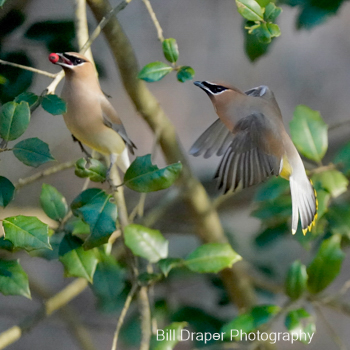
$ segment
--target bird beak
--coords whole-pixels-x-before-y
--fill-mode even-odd
[[[68,59],[61,53],[56,53],[57,57],[58,55],[58,60],[56,62],[52,62],[52,63],[65,67],[69,68],[73,68],[74,66],[72,62]]]
[[[203,82],[197,81],[196,80],[193,84],[203,89],[204,87],[202,83]]]
[[[202,83],[205,83],[205,81],[199,82],[201,81],[195,81],[194,84],[195,85],[199,87],[210,97],[213,95],[212,92]]]

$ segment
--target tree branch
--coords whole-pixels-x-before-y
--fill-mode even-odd
[[[58,75],[56,74],[51,73],[41,70],[31,67],[19,64],[6,61],[0,59],[0,64],[5,65],[6,65],[18,68],[29,71],[46,76],[52,78],[54,78]]]
[[[139,113],[148,124],[154,132],[159,131],[159,142],[168,164],[182,161],[183,170],[177,184],[182,187],[185,198],[191,209],[195,220],[197,233],[204,242],[227,242],[217,212],[213,209],[205,190],[198,180],[192,174],[187,159],[178,141],[174,126],[161,108],[159,103],[147,88],[144,82],[137,78],[139,67],[132,47],[121,27],[116,17],[113,17],[104,28],[104,33],[118,65],[121,77],[125,88]],[[252,286],[248,278],[241,269],[239,264],[235,264],[232,269],[227,269],[222,272],[222,278],[231,298],[241,310],[254,305],[255,297]],[[111,6],[107,0],[86,0],[97,21],[101,21],[105,14],[111,11]]]
[[[33,328],[42,320],[56,311],[68,303],[77,296],[84,291],[88,284],[87,280],[80,278],[74,281],[58,293],[46,301],[43,305],[38,311],[31,315],[26,318],[16,326],[14,326],[5,331],[0,334],[0,350],[20,339],[23,333],[30,331]]]
[[[149,0],[142,0],[144,3],[148,11],[156,29],[158,37],[158,39],[162,42],[164,41],[163,32],[163,31],[158,20],[154,11]]]

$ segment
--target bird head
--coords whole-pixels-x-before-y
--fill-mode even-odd
[[[89,74],[91,71],[91,69],[94,69],[92,63],[84,56],[78,53],[72,52],[66,52],[64,53],[51,53],[49,56],[49,61],[54,64],[61,66],[64,70],[66,74],[70,75],[71,74],[78,74],[81,76],[85,74]]]

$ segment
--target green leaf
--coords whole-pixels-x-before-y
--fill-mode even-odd
[[[324,214],[328,211],[328,207],[330,202],[331,196],[328,192],[322,189],[317,189],[317,200],[318,204],[317,215],[317,219],[316,226],[317,224],[317,223]]]
[[[18,215],[20,216],[9,217],[3,220],[3,225],[5,233],[5,239],[11,241],[15,247],[24,249],[28,251],[45,248],[52,249],[52,248],[49,242],[48,229],[48,225],[43,223],[37,217],[24,216]]]
[[[14,247],[12,243],[4,238],[4,236],[1,236],[0,239],[0,249],[6,250],[10,252],[13,252],[14,251]]]
[[[173,68],[162,62],[158,61],[157,62],[153,62],[148,64],[142,68],[138,75],[138,78],[143,80],[147,82],[155,82],[161,80],[162,78],[173,70]]]
[[[86,223],[80,218],[79,217],[71,216],[73,217],[69,218],[65,226],[65,230],[73,235],[86,235],[90,234],[90,226]]]
[[[67,109],[65,101],[58,96],[53,94],[49,94],[51,95],[47,95],[42,98],[41,104],[44,110],[53,115],[58,115],[66,113]]]
[[[0,85],[3,85],[7,83],[7,79],[2,75],[0,75]]]
[[[255,201],[258,201],[273,200],[277,198],[284,193],[286,193],[289,189],[289,182],[281,177],[272,177],[267,181],[259,186],[257,191],[255,195]]]
[[[275,199],[259,203],[258,208],[252,211],[251,216],[255,217],[264,221],[275,223],[277,219],[279,220],[285,220],[290,218],[292,214],[292,206],[291,199],[290,195],[286,196],[281,196]]]
[[[255,0],[236,0],[236,4],[238,9],[238,12],[245,18],[250,21],[263,21],[263,14],[264,10],[260,6]]]
[[[0,7],[1,7],[5,4],[6,0],[0,0]]]
[[[203,245],[199,247],[188,256],[185,260],[184,264],[192,271],[200,273],[216,273],[227,267],[231,267],[233,264],[242,259],[241,256],[236,253],[229,244],[225,243],[209,243]]]
[[[51,235],[49,237],[49,242],[52,248],[52,250],[46,249],[47,248],[41,249],[39,249],[32,251],[29,252],[29,255],[33,257],[39,257],[49,261],[56,260],[56,262],[59,258],[59,247],[65,234],[65,232],[61,231],[59,232],[55,232]]]
[[[0,207],[1,205],[4,209],[13,199],[15,194],[15,188],[11,181],[6,178],[7,177],[0,176]]]
[[[308,267],[307,269],[308,279],[308,289],[310,292],[315,294],[320,292],[326,288],[335,278],[339,274],[343,259],[344,259],[345,255],[340,248],[341,235],[334,235],[328,239],[323,241],[315,257]]]
[[[89,177],[91,181],[98,182],[103,182],[107,179],[106,178],[107,167],[102,163],[96,159],[91,159],[90,158],[88,162],[85,158],[81,158],[76,162],[75,167],[75,174],[79,177],[84,178]]]
[[[286,280],[285,285],[286,293],[290,298],[292,300],[296,300],[301,297],[306,290],[307,286],[307,280],[308,276],[306,270],[306,266],[302,264],[299,260],[293,262],[288,271]]]
[[[280,224],[276,225],[274,221],[274,226],[270,227],[268,227],[265,229],[255,237],[255,243],[259,248],[263,248],[268,246],[269,244],[276,243],[278,242],[278,238],[282,238],[286,233],[290,234],[290,228],[285,221]]]
[[[272,38],[271,34],[268,28],[266,23],[260,23],[260,24],[252,26],[253,27],[247,28],[249,33],[252,35],[256,36],[257,38],[261,43],[268,44],[271,42],[271,38]]]
[[[302,342],[305,344],[309,344],[311,340],[310,337],[316,330],[315,324],[312,316],[304,309],[300,308],[295,310],[290,311],[286,316],[285,321],[285,325],[289,332],[292,334],[293,338]]]
[[[6,261],[4,260],[0,260],[0,292],[5,295],[20,295],[25,297],[31,300],[31,293],[30,293],[28,277],[27,275],[19,263],[19,260],[10,260]]]
[[[328,127],[324,122],[319,112],[315,111],[304,105],[298,105],[295,110],[292,121],[290,123],[290,130],[292,139],[299,152],[306,157],[318,163],[320,163],[328,148],[328,137],[327,133]]]
[[[349,142],[342,148],[340,150],[336,155],[334,159],[334,163],[336,164],[340,164],[341,166],[341,170],[346,176],[350,175],[350,142]]]
[[[29,106],[27,102],[15,103],[17,102],[8,102],[2,106],[0,113],[0,136],[6,141],[11,141],[16,139],[20,137],[26,130],[29,124],[30,120],[30,111]]]
[[[167,277],[169,273],[172,269],[176,267],[180,267],[184,265],[184,260],[179,258],[165,258],[167,259],[163,259],[159,260],[158,265],[165,277]]]
[[[89,250],[87,251],[82,247],[83,241],[77,237],[67,234],[63,239],[59,247],[59,259],[64,266],[66,276],[70,277],[81,277],[87,279],[91,284],[93,279],[93,278],[98,261],[95,250]]]
[[[37,167],[47,162],[55,160],[51,154],[47,143],[44,142],[38,138],[29,138],[19,142],[13,147],[13,152],[17,159],[26,165],[34,167]]]
[[[255,61],[260,57],[267,53],[269,48],[270,48],[271,44],[264,43],[258,40],[258,39],[255,35],[249,34],[246,28],[249,28],[255,24],[256,23],[247,21],[244,25],[243,27],[244,33],[244,39],[245,51],[249,59],[253,62]]]
[[[337,234],[350,238],[350,209],[348,205],[336,205],[331,207],[330,207],[329,211],[326,215],[326,218],[328,221],[329,226],[330,230],[333,234]]]
[[[18,103],[23,102],[27,102],[29,106],[30,107],[34,106],[38,101],[39,100],[39,96],[31,92],[23,92],[15,98],[14,102]]]
[[[82,218],[90,226],[91,234],[85,241],[83,245],[85,249],[90,249],[101,245],[108,242],[108,240],[112,233],[116,230],[117,208],[115,204],[110,202],[111,196],[106,194],[103,190],[94,188],[83,191],[79,196],[78,195],[70,205],[74,215]]]
[[[56,188],[52,186],[47,184],[42,184],[42,190],[40,196],[40,200],[41,206],[47,216],[54,220],[59,221],[65,217],[68,212],[68,206],[66,200],[60,192]]]
[[[168,38],[170,39],[165,39],[162,44],[163,52],[165,57],[169,62],[174,63],[178,60],[179,55],[178,46],[176,40],[173,38]]]
[[[157,344],[154,349],[155,350],[172,350],[180,340],[181,338],[181,330],[185,327],[187,326],[187,322],[174,322],[169,325],[163,329],[158,330],[157,335]],[[169,337],[166,336],[169,334],[173,335],[168,339]]]
[[[193,68],[189,66],[181,66],[177,72],[177,78],[179,82],[184,82],[190,80],[191,80],[194,78],[195,72]]]
[[[267,29],[269,32],[271,36],[271,38],[275,37],[279,37],[281,34],[281,33],[280,29],[278,25],[273,23],[267,23],[266,25]]]
[[[248,333],[252,332],[263,324],[266,323],[280,311],[280,307],[275,305],[262,305],[254,307],[248,312],[242,314],[237,317],[227,324],[222,327],[221,332],[225,332],[225,338],[239,340],[240,334],[241,332]]]
[[[167,257],[168,253],[168,242],[158,230],[154,230],[140,225],[135,224],[131,224],[126,226],[124,230],[124,237],[126,246],[130,248],[134,255],[140,256],[148,260],[149,262],[154,263],[158,261]]]
[[[343,174],[337,170],[328,170],[320,173],[317,173],[312,176],[312,180],[315,185],[318,184],[330,194],[334,198],[338,197],[343,193],[347,191],[347,187],[349,182]]]
[[[182,169],[182,163],[176,163],[169,165],[164,168],[160,169],[155,165],[152,164],[151,159],[151,153],[141,157],[136,157],[136,158],[131,165],[127,170],[124,176],[124,182],[127,187],[135,191],[140,192],[147,192],[158,191],[170,187],[179,176]]]
[[[99,262],[97,266],[96,270],[94,274],[94,281],[91,287],[92,290],[97,299],[99,309],[105,312],[110,312],[117,311],[120,305],[120,295],[124,288],[125,284],[125,271],[120,267],[115,258],[100,251],[99,256]]]
[[[279,16],[282,11],[283,10],[279,7],[276,7],[274,3],[270,2],[265,8],[264,17],[265,21],[268,22],[274,22],[278,16]]]

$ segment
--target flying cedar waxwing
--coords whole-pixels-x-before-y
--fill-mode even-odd
[[[233,191],[239,187],[246,188],[262,182],[273,175],[282,177],[290,181],[290,185],[292,200],[292,234],[296,232],[300,215],[302,230],[304,235],[315,225],[318,204],[315,191],[306,174],[303,163],[291,139],[285,130],[280,109],[271,90],[266,86],[259,86],[244,93],[233,87],[223,86],[205,81],[193,83],[206,92],[210,99],[219,118],[200,136],[190,149],[190,155],[198,156],[204,153],[204,158],[208,158],[215,153],[219,156],[223,156],[215,176],[219,183],[219,189],[223,188],[224,192]]]
[[[110,164],[107,174],[107,179],[115,162],[124,173],[130,164],[127,149],[133,154],[135,146],[128,136],[122,123],[115,110],[102,91],[93,65],[87,58],[80,54],[73,52],[67,52],[65,53],[50,53],[49,59],[53,64],[60,65],[63,69],[65,73],[65,81],[61,96],[65,100],[67,107],[67,111],[63,116],[67,127],[75,139],[100,153],[110,156]]]

